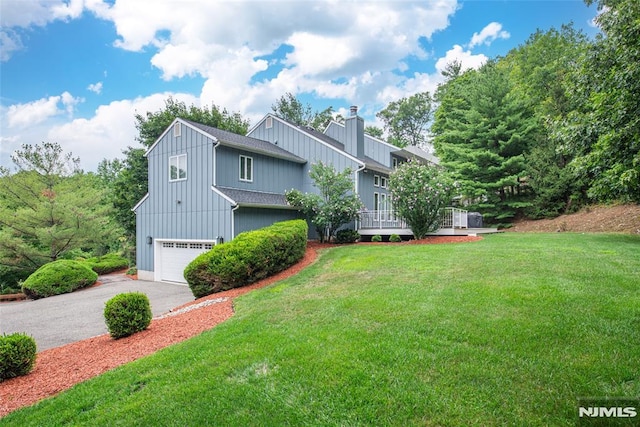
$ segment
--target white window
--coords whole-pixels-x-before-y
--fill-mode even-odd
[[[181,127],[180,123],[175,123],[173,129],[173,133],[174,137],[180,137],[181,135]]]
[[[267,116],[265,125],[266,129],[271,129],[273,126],[273,121],[272,117],[268,117]]]
[[[374,198],[373,209],[377,211],[379,210],[379,193],[375,192],[374,193]]]
[[[187,154],[181,154],[183,155],[171,156],[169,159],[169,170],[170,174],[169,179],[171,181],[176,181],[183,180],[187,179]]]
[[[380,184],[381,188],[387,188],[387,178],[385,177],[381,177]]]
[[[375,187],[379,187],[380,183],[380,176],[376,175],[374,175],[374,185]]]
[[[253,158],[241,155],[240,156],[239,162],[240,174],[240,181],[253,182]]]
[[[398,166],[398,159],[394,157],[393,159],[392,157],[392,165],[395,170]]]

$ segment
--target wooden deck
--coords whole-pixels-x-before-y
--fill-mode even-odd
[[[496,228],[442,228],[428,235],[464,236],[497,233],[500,231]],[[380,228],[376,229],[370,228],[362,229],[357,230],[360,235],[367,236],[379,235],[383,236],[387,236],[392,234],[396,234],[400,236],[412,236],[413,234],[411,230],[407,228]]]
[[[394,234],[401,236],[412,236],[413,234],[410,228],[408,228],[404,220],[395,215],[393,211],[363,211],[360,215],[357,230],[360,235],[367,236],[372,236],[376,235],[387,236]],[[455,208],[445,208],[441,220],[442,228],[428,235],[455,236],[463,236],[483,234],[498,233],[497,228],[468,228],[468,211]]]

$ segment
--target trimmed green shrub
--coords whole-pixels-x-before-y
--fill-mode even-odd
[[[87,258],[84,262],[88,264],[90,268],[94,271],[99,275],[106,274],[125,269],[129,268],[129,261],[125,258],[115,253],[111,253],[98,257]]]
[[[397,243],[402,241],[402,239],[399,235],[395,234],[392,234],[389,239],[390,243],[391,242]]]
[[[198,256],[185,268],[184,275],[195,297],[199,298],[214,293],[238,287],[244,286],[274,274],[285,269],[299,261],[305,254],[308,230],[308,226],[304,220],[291,220],[276,223],[268,227],[239,234],[230,242],[214,246],[213,249]]]
[[[357,241],[360,237],[360,236],[357,231],[353,230],[346,229],[344,230],[339,230],[336,234],[336,243],[340,244],[353,243]]]
[[[91,285],[96,282],[98,275],[88,267],[85,263],[71,260],[57,260],[41,267],[26,279],[22,286],[22,292],[26,294],[29,298],[36,299],[70,292]]]
[[[36,358],[36,344],[34,338],[22,333],[14,333],[0,336],[0,381],[11,378],[28,374],[33,368]]]
[[[372,235],[371,241],[374,242],[382,242],[382,238],[381,235],[374,235],[373,237]]]
[[[146,329],[150,325],[152,318],[152,314],[149,299],[144,293],[136,292],[118,294],[106,302],[104,312],[105,321],[110,335],[115,339],[125,337]]]

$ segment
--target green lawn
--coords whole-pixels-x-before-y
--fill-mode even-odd
[[[578,396],[640,396],[640,237],[627,235],[513,234],[489,235],[481,242],[441,245],[352,245],[323,251],[318,262],[295,277],[249,294],[236,301],[236,316],[213,330],[77,386],[58,396],[0,419],[0,425],[83,425],[198,426],[365,425],[430,426],[575,425]]]

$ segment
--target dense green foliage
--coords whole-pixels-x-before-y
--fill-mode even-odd
[[[507,70],[513,83],[513,93],[520,98],[529,100],[534,112],[536,131],[526,154],[526,183],[530,190],[530,206],[525,212],[531,217],[552,217],[571,210],[584,202],[584,180],[575,175],[574,171],[568,166],[574,156],[555,136],[554,122],[565,119],[577,106],[576,100],[572,98],[567,88],[573,76],[572,70],[579,61],[587,46],[586,36],[569,26],[563,26],[560,31],[553,29],[543,33],[539,31],[532,35],[526,43],[510,52],[505,58],[500,61],[500,66]]]
[[[12,334],[4,334],[0,336],[0,382],[7,379],[28,374],[32,370],[36,360],[36,344],[34,338],[22,333],[14,333]]]
[[[111,253],[99,257],[95,257],[87,258],[84,262],[88,264],[91,269],[95,272],[100,275],[106,274],[126,269],[129,267],[129,261],[125,258],[115,253]]]
[[[432,98],[430,92],[422,92],[390,103],[387,107],[375,115],[383,121],[385,130],[388,135],[388,142],[399,147],[404,147],[410,145],[417,146],[421,146],[428,142],[428,128],[433,117]]]
[[[268,227],[252,231],[241,233],[230,242],[217,245],[211,250],[200,255],[191,262],[184,271],[184,275],[195,297],[199,298],[213,293],[247,285],[281,271],[298,262],[305,255],[308,228],[304,220],[290,220],[276,223]]]
[[[492,223],[507,223],[515,214],[524,213],[534,218],[554,216],[577,209],[581,204],[618,201],[640,203],[640,29],[640,3],[634,0],[598,0],[599,13],[595,21],[601,31],[592,41],[570,25],[533,34],[527,41],[504,57],[495,59],[479,69],[462,72],[459,66],[446,71],[448,80],[438,88],[435,100],[439,103],[432,128],[438,154],[461,182],[464,197]],[[597,1],[585,0],[589,5]]]
[[[378,234],[371,236],[371,241],[374,242],[382,242],[382,236]]]
[[[80,248],[97,254],[118,248],[121,230],[110,220],[108,207],[105,202],[105,190],[100,180],[94,174],[86,174],[79,170],[78,159],[72,158],[71,153],[64,154],[59,144],[45,142],[41,145],[25,145],[12,156],[16,171],[0,167],[0,283],[3,288],[16,289],[18,280],[24,279],[45,263],[57,260],[69,252]]]
[[[97,280],[98,276],[86,263],[79,261],[61,259],[44,265],[37,270],[26,279],[22,285],[22,292],[26,294],[29,298],[36,299],[72,292],[78,289],[94,284]]]
[[[640,271],[639,236],[559,233],[543,234],[502,233],[468,244],[426,245],[348,245],[321,251],[318,261],[297,275],[234,300],[235,316],[210,331],[81,384],[50,399],[1,418],[0,426],[79,425],[110,425],[116,420],[123,425],[213,425],[236,426],[258,425],[457,426],[575,426],[578,396],[639,396],[640,390],[640,331],[638,319]]]
[[[429,233],[439,229],[443,209],[449,205],[455,188],[452,180],[447,173],[440,168],[429,164],[425,164],[412,160],[401,164],[389,177],[389,188],[391,192],[391,197],[395,212],[406,221],[416,239],[422,239]]]
[[[351,169],[347,168],[338,173],[333,166],[319,162],[313,164],[309,173],[319,193],[303,193],[295,189],[286,192],[286,199],[289,204],[299,209],[315,227],[321,242],[330,241],[338,229],[358,218],[363,205],[359,197],[355,192]]]
[[[577,176],[587,177],[588,194],[593,200],[600,201],[618,200],[640,202],[640,2],[633,0],[598,0],[600,13],[595,20],[602,32],[585,52],[580,62],[572,74],[568,86],[572,97],[578,105],[568,116],[557,121],[555,129],[558,140],[573,153],[575,157],[571,165]],[[590,5],[594,0],[586,0]]]
[[[149,299],[144,293],[136,292],[129,292],[116,295],[105,303],[104,316],[106,325],[111,336],[115,339],[123,338],[144,330],[150,325],[152,318],[152,314]]]

